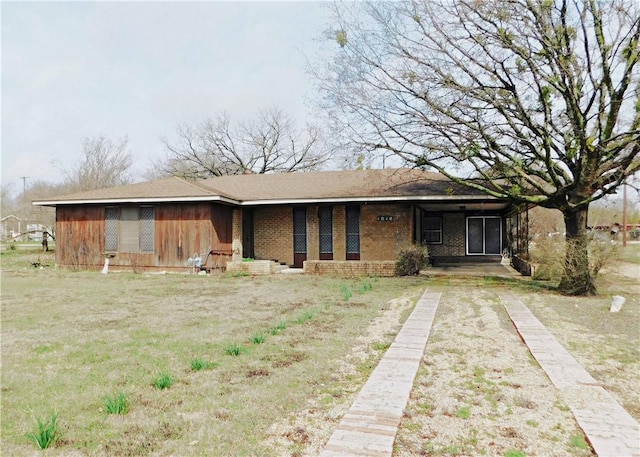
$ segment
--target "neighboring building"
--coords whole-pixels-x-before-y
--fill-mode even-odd
[[[217,258],[230,259],[234,240],[242,243],[242,257],[271,260],[313,272],[323,272],[338,269],[376,274],[389,274],[399,248],[414,242],[427,244],[433,263],[500,261],[505,253],[510,254],[523,243],[516,239],[524,234],[519,213],[508,203],[455,183],[436,173],[412,169],[380,170],[339,171],[226,176],[193,182],[174,177],[148,182],[63,196],[33,202],[37,205],[56,206],[56,263],[60,266],[83,266],[97,268],[102,264],[104,254],[112,257],[111,266],[135,266],[142,269],[176,269],[184,267],[195,252],[204,258],[209,251]]]
[[[21,219],[14,215],[10,215],[3,217],[0,221],[0,236],[2,240],[14,240],[20,237],[22,233],[22,223]]]

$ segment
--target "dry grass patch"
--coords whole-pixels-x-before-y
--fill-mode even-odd
[[[56,410],[61,433],[47,455],[127,456],[148,455],[280,455],[283,449],[269,443],[269,427],[283,418],[293,416],[315,398],[320,409],[335,372],[363,332],[383,311],[390,299],[409,293],[418,298],[423,288],[420,279],[371,279],[365,287],[361,281],[319,277],[279,276],[260,278],[213,276],[108,274],[25,268],[18,262],[13,266],[2,263],[2,455],[33,455],[34,447],[23,435],[33,429],[33,416]],[[104,397],[111,392],[127,392],[127,415],[105,414]],[[363,378],[356,377],[332,388],[357,391]],[[305,446],[305,433],[292,429],[289,434],[293,446]],[[152,384],[164,373],[173,381],[168,388],[155,388]],[[242,348],[240,356],[227,356],[224,351],[232,343]],[[355,292],[345,302],[343,284]],[[254,338],[257,334],[266,337],[258,345]]]

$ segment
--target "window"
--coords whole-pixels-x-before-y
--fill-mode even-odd
[[[155,225],[154,208],[149,206],[144,206],[140,208],[140,241],[139,239],[140,252],[150,253],[154,253]]]
[[[320,207],[318,212],[319,220],[319,244],[320,260],[333,260],[333,208],[329,206],[327,207]]]
[[[423,243],[428,244],[442,244],[442,218],[439,216],[424,216],[422,226],[423,231],[422,237]]]
[[[114,252],[118,250],[119,238],[119,209],[116,207],[105,207],[105,252]]]
[[[301,207],[297,207],[293,209],[294,229],[294,253],[302,254],[307,252],[307,243],[306,208]]]
[[[144,206],[140,207],[105,207],[105,251],[109,252],[144,253],[153,253],[155,240],[155,215],[154,208],[150,206]]]
[[[490,216],[486,217],[482,216],[467,217],[467,255],[496,255],[501,254],[502,238],[502,225],[500,217]]]
[[[360,260],[360,206],[346,206],[346,260]]]

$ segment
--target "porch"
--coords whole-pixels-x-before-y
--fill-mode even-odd
[[[477,276],[512,277],[525,278],[522,274],[516,270],[509,264],[508,259],[501,262],[484,262],[462,263],[441,263],[423,270],[420,274],[426,276]]]

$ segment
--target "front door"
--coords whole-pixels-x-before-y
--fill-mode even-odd
[[[245,258],[255,258],[254,247],[254,225],[253,210],[249,208],[244,208],[242,211],[242,221],[243,225],[242,232],[243,237],[242,244],[243,252],[242,256]]]
[[[502,250],[502,229],[501,218],[496,216],[488,217],[484,216],[467,217],[467,255],[500,255]]]
[[[303,268],[303,263],[307,258],[307,213],[305,208],[297,207],[293,209],[293,234],[294,238],[293,242],[294,246],[294,268]]]

